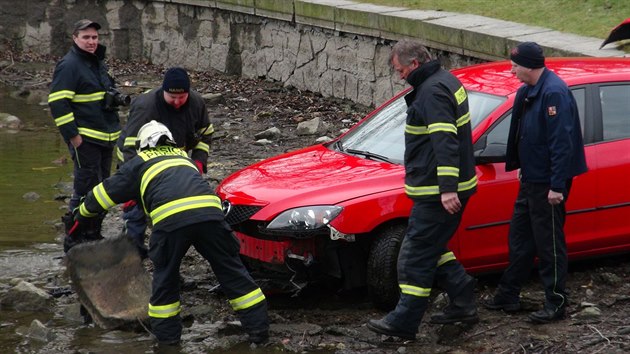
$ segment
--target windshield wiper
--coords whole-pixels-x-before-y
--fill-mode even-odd
[[[385,156],[374,153],[368,151],[351,149],[347,149],[345,150],[341,150],[351,154],[362,155],[366,157],[367,159],[378,160],[390,163],[392,162],[386,157]]]

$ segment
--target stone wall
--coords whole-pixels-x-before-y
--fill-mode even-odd
[[[420,11],[363,4],[344,0],[124,0],[0,0],[0,47],[10,45],[17,48],[55,56],[64,55],[71,43],[71,25],[79,18],[89,18],[102,24],[101,42],[108,46],[109,57],[150,62],[166,66],[182,66],[190,70],[217,70],[230,74],[277,80],[300,89],[318,92],[325,96],[345,98],[367,105],[379,104],[404,87],[403,83],[391,71],[388,58],[392,43],[402,38],[414,38],[423,42],[449,68],[482,61],[505,58],[510,47],[526,36],[540,34],[551,30],[527,27],[477,16],[431,11]],[[588,55],[569,48],[546,47],[547,55],[568,54]],[[506,29],[517,37],[501,35]],[[467,24],[458,28],[457,23]]]

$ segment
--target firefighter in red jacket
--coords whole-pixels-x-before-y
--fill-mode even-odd
[[[246,270],[239,257],[239,244],[224,218],[220,200],[199,173],[193,161],[180,149],[176,147],[170,131],[161,123],[151,121],[141,127],[138,133],[138,155],[127,162],[112,176],[95,187],[86,197],[75,216],[80,225],[101,212],[128,200],[137,200],[152,222],[153,226],[149,249],[149,256],[154,266],[151,298],[148,312],[153,333],[160,342],[166,344],[175,344],[179,342],[182,333],[179,271],[181,262],[191,245],[208,261],[232,307],[236,311],[251,342],[258,343],[266,341],[268,337],[268,316],[265,296]]]

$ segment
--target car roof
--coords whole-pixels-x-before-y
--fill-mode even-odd
[[[546,58],[545,66],[557,74],[570,86],[601,82],[630,81],[630,58],[593,58],[583,57],[569,58],[565,57],[561,58]],[[511,61],[505,60],[469,66],[451,71],[457,76],[467,89],[495,95],[507,96],[515,92],[522,84],[511,72]]]

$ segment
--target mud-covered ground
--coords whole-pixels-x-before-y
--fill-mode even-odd
[[[624,353],[630,351],[630,256],[622,255],[571,264],[568,283],[571,299],[566,320],[547,325],[534,325],[527,321],[527,314],[539,308],[544,294],[534,273],[523,292],[524,312],[512,315],[488,311],[480,307],[480,323],[471,326],[457,325],[444,326],[422,323],[417,340],[408,342],[376,335],[365,329],[367,319],[383,317],[384,313],[373,308],[361,290],[346,293],[320,283],[295,294],[268,294],[272,322],[270,343],[262,351],[363,353],[429,353],[433,352],[552,353],[578,352],[591,353]],[[346,101],[323,98],[316,94],[283,87],[280,83],[231,77],[215,72],[191,73],[194,88],[203,93],[222,94],[208,106],[216,131],[209,163],[208,181],[214,184],[234,171],[261,159],[312,144],[321,136],[333,137],[360,119],[371,109]],[[235,319],[221,294],[207,291],[217,284],[209,268],[192,250],[183,262],[182,273],[184,284],[182,300],[185,309],[207,305],[213,309],[205,319],[184,310],[185,324],[183,352],[199,351],[192,343],[202,343],[209,334],[200,333],[192,323],[199,320],[228,321]],[[0,79],[5,83],[33,91],[47,88],[55,59],[9,52],[1,54]],[[133,85],[122,89],[132,95],[160,84],[163,68],[140,63],[110,61],[110,67],[119,84],[128,82]],[[315,135],[299,136],[294,133],[297,123],[319,116],[329,127]],[[498,280],[497,274],[479,276],[478,295],[480,300],[492,295]],[[279,128],[283,136],[266,145],[256,145],[254,135],[271,127]],[[108,234],[115,234],[120,228],[119,212],[115,210],[106,218]],[[433,294],[433,305],[426,317],[446,304],[442,294]],[[220,338],[229,331],[212,334]],[[222,343],[219,348],[229,348],[230,344]]]

